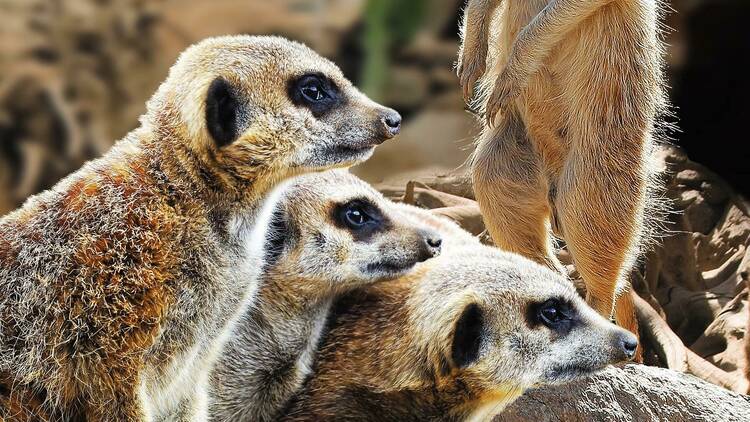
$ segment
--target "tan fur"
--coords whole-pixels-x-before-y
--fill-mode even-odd
[[[552,227],[565,239],[588,290],[588,302],[603,315],[610,316],[618,293],[627,290],[626,275],[634,261],[645,229],[644,212],[652,182],[650,158],[655,120],[665,104],[662,76],[662,44],[659,32],[660,0],[470,0],[465,19],[458,71],[468,101],[473,91],[473,82],[480,79],[480,94],[475,102],[484,113],[487,121],[472,159],[475,192],[494,242],[502,248],[523,254],[554,269],[562,269],[553,252]],[[631,331],[638,329],[628,300],[623,300],[615,316]]]
[[[316,348],[332,302],[341,295],[361,286],[405,274],[417,264],[438,254],[441,248],[428,245],[439,241],[440,237],[418,220],[402,217],[402,208],[387,200],[370,186],[347,172],[338,170],[297,178],[281,199],[268,234],[269,241],[275,245],[267,256],[256,306],[247,310],[235,329],[212,373],[210,419],[220,421],[275,421],[279,411],[299,388],[310,372]],[[380,220],[371,232],[361,236],[357,230],[341,225],[341,208],[358,207],[365,201],[374,209],[362,209]],[[386,270],[371,266],[387,261],[392,266]]]
[[[433,421],[488,420],[532,386],[563,382],[585,375],[625,357],[616,344],[624,338],[635,340],[633,335],[611,324],[586,305],[566,280],[548,269],[519,256],[478,244],[465,244],[421,265],[420,270],[393,281],[380,283],[348,295],[335,306],[329,331],[323,338],[311,378],[292,402],[283,421],[349,420],[378,421],[427,420]],[[481,310],[480,343],[477,356],[466,364],[453,359],[460,316],[473,306]],[[567,332],[553,331],[532,321],[530,317],[535,307],[552,298],[570,303],[577,316],[575,325]],[[444,235],[445,245],[450,245],[451,235]]]
[[[295,174],[348,165],[367,159],[375,145],[394,135],[383,127],[382,114],[389,111],[358,92],[334,65],[302,45],[279,38],[238,36],[208,39],[185,51],[149,103],[140,125],[100,159],[92,161],[48,191],[29,199],[23,207],[0,220],[0,419],[23,419],[13,409],[24,409],[64,420],[80,417],[90,421],[130,421],[192,418],[178,415],[187,399],[202,388],[205,376],[240,311],[253,300],[262,263],[264,231],[276,193],[271,188]],[[289,81],[309,72],[321,73],[334,82],[346,102],[338,109],[319,117],[289,99]],[[227,145],[216,143],[208,127],[207,98],[210,84],[218,78],[227,81],[239,104],[236,108],[237,136]],[[25,404],[33,396],[42,404]]]

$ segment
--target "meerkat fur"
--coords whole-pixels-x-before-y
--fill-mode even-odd
[[[185,50],[148,104],[139,126],[99,159],[93,161],[0,220],[0,379],[6,383],[0,391],[0,417],[14,421],[13,409],[34,409],[13,403],[30,395],[42,398],[38,410],[57,420],[130,421],[174,419],[179,406],[206,382],[206,374],[241,311],[252,302],[263,263],[264,232],[269,223],[279,184],[294,175],[355,164],[369,157],[376,145],[398,133],[399,114],[371,101],[348,82],[335,65],[303,45],[277,37],[236,36],[207,39]]]
[[[298,177],[278,204],[267,237],[269,245],[256,305],[247,310],[238,324],[212,372],[209,415],[212,421],[272,421],[305,380],[310,371],[318,342],[333,300],[347,292],[364,285],[403,276],[419,263],[435,256],[441,251],[441,239],[437,232],[416,221],[402,218],[398,208],[367,184],[343,169]]]
[[[495,244],[558,270],[562,268],[554,254],[553,229],[562,236],[587,287],[588,302],[603,315],[610,316],[614,311],[617,322],[636,333],[637,325],[628,294],[620,294],[628,289],[627,275],[649,228],[645,215],[655,179],[651,156],[657,119],[666,107],[662,69],[663,46],[659,22],[663,1],[611,0],[469,0],[464,20],[458,72],[467,100],[472,102],[487,119],[471,160],[475,193]],[[479,95],[471,101],[477,81]]]
[[[434,421],[489,420],[529,388],[551,383],[562,383],[590,374],[611,363],[632,358],[637,342],[635,336],[605,319],[588,306],[566,279],[545,267],[520,256],[479,244],[458,247],[422,264],[420,270],[394,280],[376,284],[348,294],[334,306],[327,333],[323,336],[312,375],[284,412],[283,421],[348,420],[377,421],[429,420]],[[448,246],[450,237],[443,239]]]

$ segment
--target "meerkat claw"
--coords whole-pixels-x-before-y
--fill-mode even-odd
[[[487,125],[490,127],[494,127],[494,121],[497,114],[500,113],[507,108],[510,102],[518,96],[518,90],[513,88],[513,84],[506,82],[508,79],[501,75],[496,82],[492,93],[487,102],[486,113]]]
[[[466,102],[470,101],[474,93],[475,84],[485,72],[484,58],[487,54],[480,54],[472,55],[464,54],[461,60],[459,61],[457,73],[459,77],[462,89],[463,97]]]

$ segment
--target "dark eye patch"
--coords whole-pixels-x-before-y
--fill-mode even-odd
[[[339,89],[333,81],[321,73],[309,73],[293,79],[288,83],[288,95],[291,101],[296,105],[308,108],[316,118],[322,116],[343,103],[343,98]]]
[[[545,327],[559,334],[566,334],[575,326],[578,321],[578,315],[573,304],[563,298],[551,298],[542,302],[538,302],[530,304],[527,311],[527,319],[529,326],[533,328],[541,326]]]
[[[367,198],[357,198],[342,203],[338,203],[333,206],[331,212],[331,218],[335,226],[348,231],[353,235],[355,241],[367,241],[373,234],[390,228],[391,224],[378,207]]]

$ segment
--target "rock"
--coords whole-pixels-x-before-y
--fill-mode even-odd
[[[684,343],[691,344],[702,335],[704,331],[719,314],[724,305],[733,299],[732,295],[722,295],[707,291],[693,291],[680,286],[672,286],[655,291],[655,296],[667,316],[667,322]]]
[[[403,202],[425,208],[429,209],[462,206],[471,206],[478,207],[475,201],[459,196],[433,189],[421,182],[409,181],[406,186]]]
[[[457,206],[433,209],[432,211],[436,214],[447,217],[453,220],[465,230],[476,236],[480,235],[484,232],[485,227],[481,213],[477,204],[476,203],[471,205]]]
[[[657,247],[647,255],[648,259],[643,266],[647,289],[660,304],[670,328],[699,355],[733,376],[738,375],[749,365],[742,344],[748,336],[746,322],[750,315],[745,297],[743,272],[750,268],[748,249],[750,245],[750,212],[747,202],[713,172],[690,160],[680,148],[660,147],[656,154],[664,171],[665,194],[671,201],[669,221]]]
[[[509,421],[518,422],[526,421],[543,422],[590,422],[703,421],[722,422],[748,420],[750,416],[750,397],[728,391],[692,376],[665,369],[640,365],[626,365],[622,367],[610,367],[600,373],[589,378],[568,384],[529,391],[494,419],[495,422]]]
[[[433,189],[448,193],[454,195],[473,200],[475,199],[472,185],[469,176],[465,174],[448,174],[450,175],[445,175],[421,179],[420,182]]]
[[[745,332],[748,319],[748,290],[745,289],[723,307],[718,316],[705,330],[702,336],[691,345],[691,350],[725,371],[736,376],[744,376],[747,363],[745,359]]]

